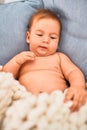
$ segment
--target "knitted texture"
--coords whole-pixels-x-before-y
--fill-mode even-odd
[[[13,78],[12,74],[8,73],[0,72],[0,130],[59,130],[87,130],[87,114],[86,116],[87,110],[87,104],[86,104],[80,108],[81,109],[77,112],[71,112],[69,108],[72,104],[72,102],[70,101],[66,103],[63,102],[64,97],[65,93],[63,93],[60,91],[56,91],[52,92],[49,96],[47,93],[42,93],[37,96],[36,96],[31,93],[26,91],[26,90],[18,81]]]

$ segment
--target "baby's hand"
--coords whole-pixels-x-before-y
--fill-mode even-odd
[[[17,64],[21,65],[27,61],[31,60],[35,60],[35,54],[33,52],[29,51],[26,51],[22,52],[16,55],[14,58]]]
[[[73,102],[73,104],[70,109],[72,110],[70,111],[74,111],[77,110],[83,105],[85,101],[86,91],[84,88],[78,87],[79,88],[75,87],[71,87],[67,89],[65,96],[64,102],[66,102],[72,100]]]

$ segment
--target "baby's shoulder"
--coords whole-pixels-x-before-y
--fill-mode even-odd
[[[69,57],[65,54],[61,52],[56,52],[56,54],[57,54],[59,58],[64,60],[65,59],[69,59]]]
[[[69,57],[67,55],[62,52],[56,52],[56,55],[63,57]]]

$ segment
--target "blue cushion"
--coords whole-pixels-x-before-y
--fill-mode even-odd
[[[25,36],[28,25],[29,19],[33,12],[34,13],[37,9],[38,8],[42,7],[42,2],[39,0],[21,0],[23,1],[16,2],[5,4],[0,4],[0,64],[4,64],[9,60],[15,55],[20,52],[24,50],[28,50],[28,47],[25,40]]]
[[[63,30],[62,28],[61,40],[59,46],[59,51],[61,51],[68,55],[75,64],[82,70],[85,75],[87,81],[87,0],[55,0],[47,0],[49,1],[43,0],[44,6],[44,8],[48,8],[54,11],[58,14],[59,14],[60,18],[62,22]]]
[[[85,75],[87,81],[87,66],[86,68],[87,62],[87,26],[86,28],[87,20],[87,1],[85,0],[80,1],[78,0],[72,1],[74,0],[66,0],[68,1],[62,0],[22,0],[18,2],[16,2],[5,4],[0,4],[0,64],[4,64],[11,58],[18,53],[24,50],[28,50],[28,47],[25,40],[25,35],[27,28],[29,19],[33,12],[34,13],[37,9],[38,8],[42,8],[44,5],[44,8],[48,8],[52,10],[58,14],[59,15],[62,22],[63,30],[62,28],[61,39],[58,51],[61,51],[68,55],[75,64],[82,70]]]

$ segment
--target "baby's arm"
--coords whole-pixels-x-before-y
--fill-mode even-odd
[[[26,51],[22,52],[18,54],[14,57],[7,63],[3,66],[3,71],[6,72],[11,72],[16,79],[18,75],[18,72],[22,64],[29,60],[34,60],[35,58],[35,54],[33,52],[29,51]]]
[[[85,82],[85,78],[83,74],[79,68],[74,64],[72,62],[67,56],[61,53],[60,54],[61,64],[61,68],[63,73],[65,77],[69,82],[70,83],[70,87],[69,87],[67,92],[66,93],[65,98],[65,102],[71,100],[73,100],[73,106],[71,108],[72,112],[73,111],[77,109],[83,104],[85,96],[85,89],[86,85]]]

